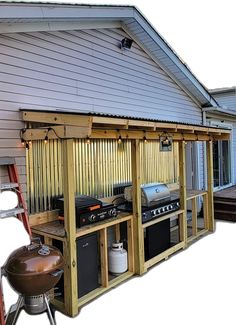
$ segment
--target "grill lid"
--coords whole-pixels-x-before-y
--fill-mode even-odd
[[[163,183],[153,183],[149,184],[146,184],[141,186],[141,203],[143,207],[150,207],[154,205],[161,204],[159,203],[170,201],[171,199],[170,191],[167,185]],[[124,196],[127,201],[132,202],[132,186],[130,186],[125,188],[124,192]]]
[[[37,275],[46,273],[50,273],[58,269],[63,268],[64,265],[63,258],[59,250],[51,246],[40,245],[36,244],[31,244],[33,245],[25,246],[21,247],[13,252],[9,257],[4,267],[5,271],[12,274],[19,275]]]

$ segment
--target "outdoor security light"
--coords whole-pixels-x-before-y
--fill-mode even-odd
[[[130,49],[132,46],[133,40],[126,37],[123,39],[122,38],[121,44],[121,48],[124,49]]]

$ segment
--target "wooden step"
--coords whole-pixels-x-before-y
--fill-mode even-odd
[[[216,212],[215,213],[219,214],[222,213],[222,214],[235,215],[236,218],[236,210],[234,211],[231,210],[231,211],[220,210],[218,209],[214,211]]]

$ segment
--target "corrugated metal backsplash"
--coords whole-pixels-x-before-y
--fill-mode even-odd
[[[77,194],[81,194],[90,195],[98,198],[112,196],[117,185],[131,182],[131,141],[128,140],[118,144],[116,140],[92,140],[88,145],[84,139],[74,140],[75,184]],[[38,212],[53,209],[52,202],[54,197],[62,194],[62,144],[60,140],[51,140],[46,144],[42,141],[34,141],[27,153],[27,175],[28,207],[30,213]],[[178,177],[178,155],[177,144],[174,144],[172,152],[159,152],[159,141],[150,141],[147,143],[141,142],[141,160],[142,174],[141,183],[162,182],[169,183],[176,182]]]

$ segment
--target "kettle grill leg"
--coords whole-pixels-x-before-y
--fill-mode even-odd
[[[23,306],[23,297],[21,294],[18,299],[17,303],[11,306],[6,318],[6,325],[15,325],[20,313]]]
[[[51,325],[56,325],[55,314],[55,312],[51,310],[46,294],[42,295],[44,296],[45,303],[47,308],[47,314]]]

